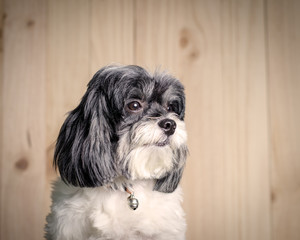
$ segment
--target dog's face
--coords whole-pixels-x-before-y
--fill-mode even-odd
[[[185,102],[184,89],[179,81],[167,74],[156,74],[152,76],[143,69],[137,66],[109,66],[98,71],[89,84],[87,91],[78,107],[71,112],[62,127],[57,141],[54,164],[58,167],[63,180],[76,186],[87,187],[101,186],[113,182],[116,177],[123,176],[129,179],[152,179],[157,180],[153,190],[164,192],[174,192],[181,178],[187,153],[185,124],[184,123]]]

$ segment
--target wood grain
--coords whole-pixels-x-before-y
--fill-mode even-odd
[[[274,240],[286,239],[293,240],[299,239],[300,233],[300,154],[299,142],[300,144],[300,102],[299,100],[300,92],[300,18],[299,14],[300,8],[300,2],[295,0],[284,1],[272,0],[267,0],[267,6],[268,48],[269,79],[270,132],[272,169],[272,211],[273,219],[272,223]]]
[[[91,5],[91,27],[90,36],[91,42],[90,55],[91,65],[90,63],[91,74],[93,74],[102,67],[111,64],[133,64],[134,62],[134,4],[134,0],[106,0],[102,1],[92,0]]]
[[[184,1],[168,1],[170,0],[160,1],[155,0],[153,1],[146,0],[142,1],[136,1],[136,38],[135,53],[136,63],[152,71],[157,68],[166,69],[175,74],[179,73],[177,68],[179,59],[178,53],[179,47],[177,33],[179,27],[180,19],[185,16],[181,15],[186,10]]]
[[[270,188],[269,147],[268,142],[268,121],[266,55],[264,19],[264,8],[263,1],[237,1],[230,3],[226,3],[221,6],[222,12],[221,25],[222,59],[223,99],[223,142],[224,146],[223,153],[223,159],[226,169],[222,182],[227,184],[223,187],[228,190],[225,201],[225,220],[226,232],[235,234],[232,236],[228,235],[228,239],[271,239]]]
[[[19,0],[4,1],[4,11],[6,16],[4,24],[4,34],[3,79],[1,94],[3,98],[3,120],[1,160],[1,239],[11,240],[20,239],[39,239],[43,236],[45,192],[45,119],[45,48],[45,9],[46,2],[38,0],[23,1]]]
[[[0,152],[2,152],[3,150],[3,128],[4,130],[3,119],[4,107],[2,95],[3,87],[3,40],[3,28],[4,30],[3,21],[4,17],[3,6],[3,2],[4,1],[0,0]],[[2,191],[2,177],[0,177],[0,211],[1,213],[1,208],[2,196],[3,192]],[[4,156],[0,153],[0,173],[1,173],[3,168],[2,163],[2,157]],[[3,228],[1,221],[2,217],[0,215],[0,232],[2,232],[2,228]]]

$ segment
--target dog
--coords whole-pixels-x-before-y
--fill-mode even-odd
[[[182,190],[179,185],[185,165],[188,151],[187,144],[187,135],[184,122],[185,108],[185,97],[183,85],[175,78],[169,74],[156,72],[151,74],[141,67],[135,65],[123,66],[110,65],[99,70],[88,84],[86,92],[78,106],[70,112],[62,126],[56,144],[53,165],[59,170],[60,178],[53,184],[51,213],[46,217],[45,238],[49,240],[70,240],[131,239],[180,240],[185,239],[186,224],[184,212],[181,205],[182,199]]]

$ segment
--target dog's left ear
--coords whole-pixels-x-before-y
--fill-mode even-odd
[[[113,146],[114,139],[116,136],[114,132],[114,119],[111,119],[113,114],[109,113],[110,107],[106,95],[99,85],[95,87],[97,75],[95,75],[89,86],[87,91],[78,107],[71,112],[65,121],[60,131],[57,141],[54,158],[54,164],[59,170],[62,180],[67,183],[77,186],[84,187],[92,187],[101,186],[110,182],[116,177],[117,173],[116,166],[114,161]]]
[[[178,153],[176,157],[177,159],[177,166],[164,177],[160,179],[156,180],[155,187],[154,185],[154,190],[157,191],[167,193],[171,193],[175,191],[179,184],[182,177],[183,172],[185,164],[188,151],[185,145],[182,149],[177,152]]]
[[[171,193],[175,191],[182,177],[183,171],[183,167],[179,169],[168,174],[168,175],[161,179],[158,179],[155,184],[154,189],[156,191],[167,193]]]

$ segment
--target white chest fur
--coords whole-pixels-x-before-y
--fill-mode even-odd
[[[134,211],[129,208],[127,201],[129,194],[124,191],[115,191],[104,188],[77,188],[68,186],[59,180],[55,183],[52,198],[53,201],[51,214],[47,217],[46,234],[46,239],[74,239],[82,240],[119,239],[157,239],[184,239],[186,226],[184,217],[184,213],[181,206],[182,196],[182,191],[179,186],[173,193],[162,193],[152,190],[153,184],[149,181],[139,181],[134,183],[133,187],[135,195],[139,202],[139,208]],[[56,232],[48,232],[54,229]]]

